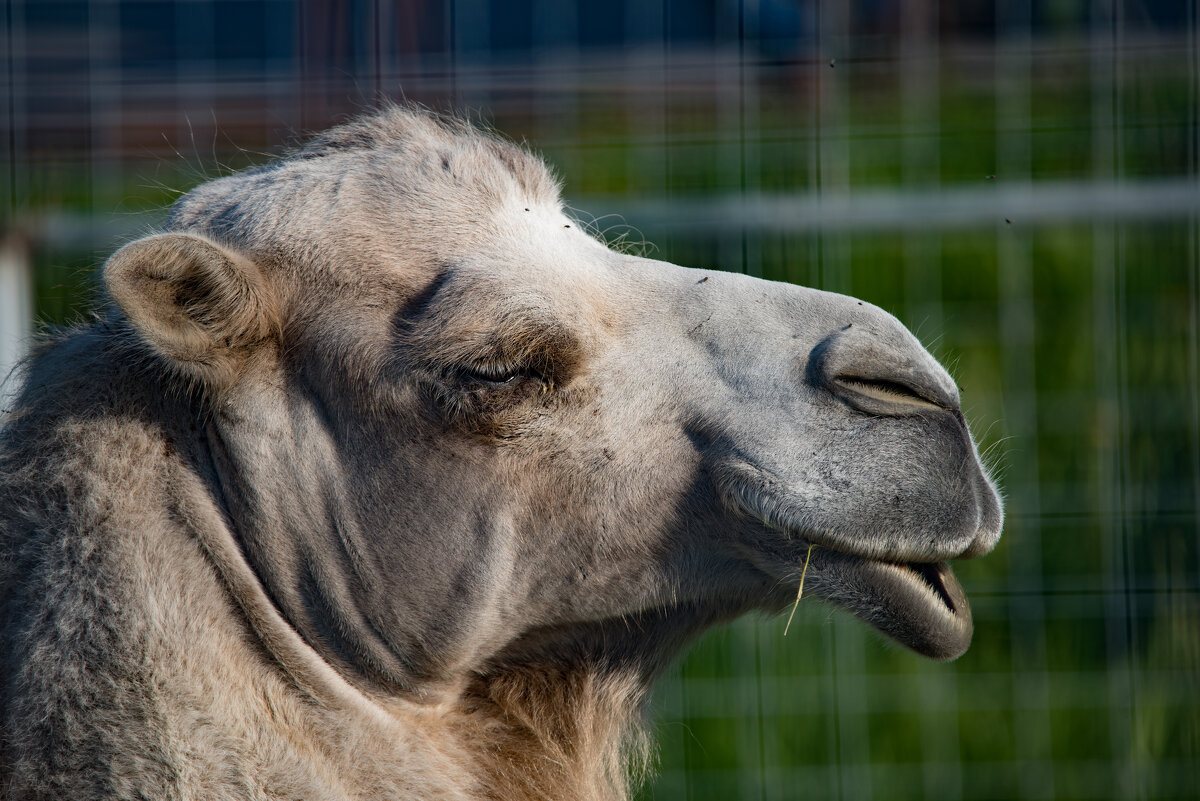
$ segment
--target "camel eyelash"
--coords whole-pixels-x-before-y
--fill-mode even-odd
[[[469,380],[478,383],[497,388],[511,384],[523,376],[517,372],[494,376],[477,371],[470,371],[467,376]]]
[[[527,376],[531,373],[524,368],[495,364],[480,364],[467,367],[461,373],[468,380],[491,385],[501,386],[511,383],[519,378]]]
[[[486,363],[469,365],[459,371],[459,379],[468,389],[501,390],[515,387],[528,381],[537,383],[544,392],[552,388],[553,382],[541,371],[533,367]]]

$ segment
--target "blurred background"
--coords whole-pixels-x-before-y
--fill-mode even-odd
[[[974,647],[954,664],[932,664],[888,644],[860,624],[817,604],[802,603],[786,639],[782,619],[749,619],[710,634],[669,674],[656,695],[661,767],[642,799],[1189,799],[1200,797],[1200,36],[1195,0],[590,0],[378,0],[4,0],[0,39],[0,215],[0,368],[6,373],[35,329],[84,319],[94,305],[97,268],[117,246],[153,228],[175,196],[202,181],[262,161],[313,132],[392,97],[463,111],[543,153],[565,180],[567,201],[598,233],[656,257],[855,294],[894,312],[955,372],[971,422],[1006,491],[1006,536],[993,555],[958,567],[977,617]]]

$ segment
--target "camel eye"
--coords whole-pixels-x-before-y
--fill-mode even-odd
[[[470,379],[475,382],[494,387],[499,387],[507,385],[517,380],[520,376],[516,373],[495,377],[480,372],[472,371],[469,375]]]
[[[501,388],[511,385],[524,378],[535,377],[531,371],[521,368],[514,368],[491,365],[475,365],[464,371],[465,378],[469,381],[490,388]]]

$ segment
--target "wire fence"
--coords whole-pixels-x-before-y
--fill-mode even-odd
[[[568,202],[605,237],[641,243],[658,257],[852,293],[894,311],[954,370],[971,420],[1005,487],[1009,517],[999,550],[958,569],[977,616],[973,649],[954,664],[932,664],[888,646],[858,623],[804,602],[786,639],[781,620],[746,620],[707,636],[667,678],[657,696],[661,767],[646,799],[1183,799],[1200,794],[1200,52],[1195,2],[997,2],[760,0],[356,2],[181,0],[7,0],[3,17],[4,258],[29,262],[36,320],[59,324],[88,312],[96,267],[114,247],[152,226],[178,191],[269,154],[386,96],[466,110],[542,151],[564,177]],[[22,314],[6,288],[0,329]]]

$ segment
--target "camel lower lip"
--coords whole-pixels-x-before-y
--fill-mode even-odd
[[[894,640],[916,652],[933,659],[948,660],[961,655],[969,645],[973,631],[970,607],[964,592],[948,563],[893,563],[865,559],[826,549],[822,555],[820,571],[809,575],[816,594],[850,612]]]

